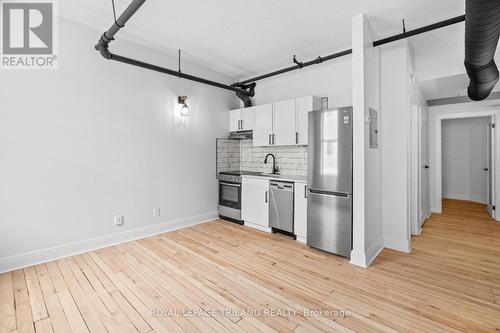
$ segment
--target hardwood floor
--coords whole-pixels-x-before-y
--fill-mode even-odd
[[[315,250],[280,236],[270,235],[251,229],[220,221],[205,224],[85,254],[0,275],[0,332],[198,332],[239,332],[496,332],[500,331],[500,225],[489,218],[483,205],[457,201],[444,201],[444,214],[433,216],[425,225],[422,235],[413,239],[413,253],[409,255],[385,249],[368,270],[352,266],[344,259]],[[322,313],[306,313],[311,310],[322,310]],[[241,310],[261,310],[252,314]]]

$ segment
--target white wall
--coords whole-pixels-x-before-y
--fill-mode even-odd
[[[369,259],[374,258],[383,247],[382,205],[381,174],[381,148],[370,148],[370,129],[368,120],[370,107],[378,112],[379,122],[383,115],[383,111],[380,106],[381,82],[380,70],[381,52],[381,48],[373,48],[373,39],[370,25],[368,22],[364,30],[367,37],[365,48],[366,59],[365,60],[367,98],[367,102],[365,110],[365,122],[364,126],[365,132],[365,219],[366,226],[365,233],[365,243]]]
[[[61,19],[59,28],[60,38],[59,70],[49,71],[1,71],[0,83],[0,270],[24,263],[44,258],[22,254],[151,226],[173,221],[196,222],[215,217],[217,209],[217,182],[215,178],[215,138],[228,135],[228,110],[238,107],[238,100],[233,93],[113,62],[106,61],[92,49],[101,33]],[[118,40],[110,48],[115,52],[176,69],[176,60],[141,46]],[[174,113],[179,110],[176,98],[180,95],[186,95],[194,113],[188,121],[181,121]],[[184,63],[184,71],[228,83],[233,79]],[[113,216],[124,213],[125,226],[114,227]],[[154,207],[161,207],[161,218],[153,218]],[[85,243],[68,248],[73,250],[91,246]],[[95,246],[104,244],[106,239],[91,243]],[[63,250],[54,252],[63,255]]]
[[[347,56],[326,62],[319,65],[308,67],[278,76],[257,82],[256,95],[253,99],[254,103],[258,105],[304,96],[308,96],[312,95],[320,97],[329,97],[329,107],[343,107],[352,105],[352,61],[351,56]],[[284,64],[285,67],[290,64]]]
[[[487,158],[487,126],[491,122],[491,118],[484,117],[480,118],[473,118],[444,120],[442,124],[442,160],[443,174],[442,178],[443,186],[443,197],[446,198],[475,201],[482,203],[487,203],[487,176],[484,170],[488,165]]]
[[[459,24],[428,34],[447,34],[450,38],[438,44],[431,36],[429,47],[422,47],[422,42],[418,42],[419,45],[414,54],[414,60],[415,68],[419,81],[426,81],[466,73],[464,62],[464,51],[465,35],[462,31],[457,34],[456,30],[459,26],[464,29],[464,23]],[[498,64],[500,60],[500,49],[497,49],[495,60]],[[413,38],[425,38],[425,34],[422,36]],[[446,31],[446,29],[453,29],[453,31]]]
[[[409,168],[410,154],[410,100],[409,53],[407,41],[402,41],[381,47],[381,107],[383,114],[381,121],[381,130],[382,198],[382,213],[384,245],[389,248],[401,251],[409,252],[411,248],[409,230],[409,210],[410,178]]]

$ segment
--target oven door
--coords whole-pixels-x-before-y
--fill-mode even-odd
[[[225,207],[231,208],[237,210],[241,210],[241,184],[227,182],[219,181],[219,205]]]

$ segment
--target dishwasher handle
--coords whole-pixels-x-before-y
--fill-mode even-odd
[[[289,182],[285,182],[271,181],[270,183],[270,187],[272,190],[289,191],[294,191],[294,184]]]

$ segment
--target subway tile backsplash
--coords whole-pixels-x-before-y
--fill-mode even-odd
[[[285,146],[263,147],[253,147],[253,142],[251,139],[243,140],[218,139],[217,144],[217,172],[240,170],[268,173],[272,173],[272,159],[270,159],[268,164],[264,164],[264,160],[267,154],[271,153],[275,155],[277,160],[277,165],[281,174],[286,175],[303,176],[307,176],[307,146]]]

